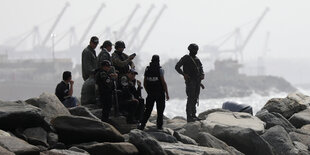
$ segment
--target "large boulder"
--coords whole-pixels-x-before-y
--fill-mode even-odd
[[[161,142],[176,143],[177,143],[177,139],[171,135],[167,134],[163,132],[149,132],[147,133],[156,139]]]
[[[296,128],[300,128],[305,125],[310,124],[310,110],[308,107],[307,109],[294,114],[289,118],[289,120]]]
[[[299,92],[294,92],[296,93],[292,93],[288,94],[287,98],[288,98],[295,101],[300,104],[302,104],[309,105],[310,103],[310,96],[306,95],[303,94]]]
[[[0,101],[0,129],[7,130],[13,130],[17,128],[24,128],[40,126],[44,126],[44,127],[48,126],[44,119],[44,118],[41,114],[41,109],[38,108],[31,105],[26,104],[26,103],[21,101],[13,102],[6,102]]]
[[[0,154],[3,155],[16,155],[12,152],[11,152],[4,148],[0,146]]]
[[[99,120],[101,119],[97,118],[94,114],[93,115],[89,109],[83,106],[76,106],[78,107],[69,108],[69,113],[70,111],[71,115],[77,116],[81,116],[90,118]]]
[[[66,144],[73,144],[93,141],[104,142],[123,142],[124,140],[123,136],[121,135],[119,131],[109,124],[97,120],[84,117],[76,116],[61,116],[57,117],[51,121],[52,126],[56,129],[57,132],[59,137],[59,141],[63,142]]]
[[[181,143],[172,143],[174,144],[164,142],[160,142],[160,144],[165,151],[166,151],[167,155],[231,155],[227,151],[219,149],[207,147],[198,146],[194,145],[190,145]]]
[[[280,125],[281,126],[288,132],[295,131],[296,129],[287,119],[280,114],[274,112],[270,113],[266,110],[265,109],[260,111],[255,116],[266,123],[266,129],[268,129],[276,125]]]
[[[49,122],[54,118],[58,116],[65,115],[71,115],[67,108],[63,105],[55,94],[46,93],[42,93],[39,97],[40,98],[32,98],[25,101],[25,102],[41,109],[42,109],[42,113],[45,117],[45,119]]]
[[[198,117],[204,120],[205,120],[208,115],[214,112],[231,112],[229,110],[220,108],[215,108],[217,109],[210,109],[203,112],[198,115]]]
[[[174,137],[179,141],[185,144],[187,144],[198,145],[196,141],[189,137],[179,133],[178,133],[176,130],[173,134]]]
[[[309,149],[310,147],[310,135],[306,134],[299,133],[295,132],[290,132],[289,135],[292,141],[297,141],[302,143],[308,147]]]
[[[283,127],[277,125],[267,130],[262,136],[272,147],[275,153],[275,154],[280,155],[286,154],[287,155],[298,155],[298,149],[296,148],[295,147],[289,135]]]
[[[78,152],[70,150],[58,149],[54,149],[46,151],[45,151],[40,154],[41,155],[90,155],[90,154],[86,152],[82,153],[83,152]]]
[[[215,112],[208,115],[207,114],[206,120],[202,121],[203,123],[203,127],[207,130],[205,131],[210,131],[214,130],[214,126],[218,126],[227,127],[237,126],[241,128],[249,128],[259,133],[263,133],[265,131],[264,127],[265,123],[256,117],[251,115],[251,114],[240,112]]]
[[[47,142],[47,133],[44,129],[40,127],[35,127],[37,128],[29,128],[25,130],[24,129],[24,134],[27,138],[27,140],[30,144],[37,145],[41,145],[47,147],[49,146]]]
[[[166,124],[162,125],[165,127],[169,128],[173,130],[177,130],[182,129],[185,124],[187,124],[187,122],[185,118],[180,117],[177,117],[173,118],[169,120],[167,120]]]
[[[0,136],[0,146],[1,146],[11,152],[14,152],[16,154],[24,154],[39,155],[40,153],[40,151],[38,147],[31,145],[26,142],[25,141],[15,137],[11,136]]]
[[[195,140],[197,140],[198,136],[198,133],[202,131],[203,130],[202,127],[202,123],[199,121],[194,121],[196,122],[192,122],[185,124],[187,125],[184,125],[183,129],[179,130],[178,132],[191,138]]]
[[[88,152],[92,155],[131,155],[137,155],[139,154],[138,149],[132,144],[127,142],[113,143],[106,142],[102,143],[86,143],[77,145],[77,147],[87,151]]]
[[[224,142],[220,140],[212,135],[208,133],[202,132],[200,132],[197,141],[198,142],[200,146],[204,146],[214,148],[220,149],[229,152],[229,154],[234,155],[242,155],[244,154],[240,152],[234,148],[230,146],[229,146]]]
[[[289,119],[293,114],[306,109],[307,107],[307,105],[303,104],[301,104],[298,102],[292,99],[286,98],[272,98],[266,103],[262,109],[266,109],[267,110],[270,112],[274,112],[278,113],[282,115],[287,119]]]
[[[126,120],[126,117],[125,116],[121,116],[115,117],[111,116],[110,118],[109,116],[110,120],[108,123],[112,125],[119,131],[120,131],[120,133],[124,134],[129,133],[132,129],[136,129],[137,128],[137,124],[128,124]]]
[[[211,134],[223,141],[228,145],[233,147],[245,154],[258,155],[273,155],[273,153],[270,145],[263,138],[259,136],[257,132],[256,133],[253,129],[247,128],[242,128],[237,126],[225,127],[217,125],[213,128],[213,129]]]
[[[158,141],[146,133],[140,130],[136,129],[132,130],[131,131],[129,134],[129,142],[135,145],[137,149],[138,149],[140,154],[147,155],[166,155],[166,153],[161,146]]]

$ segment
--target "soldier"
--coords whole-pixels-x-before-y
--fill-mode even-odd
[[[88,78],[97,67],[97,61],[96,52],[95,50],[99,42],[99,41],[98,37],[94,36],[92,37],[91,37],[89,45],[83,50],[82,55],[82,73],[83,79],[85,82]]]
[[[113,80],[116,78],[116,74],[112,73],[108,73],[111,67],[111,63],[107,60],[105,60],[101,62],[101,66],[100,70],[96,73],[95,80],[96,78],[96,84],[98,88],[99,92],[100,103],[102,104],[102,116],[101,120],[107,122],[108,122],[109,118],[109,114],[111,110],[112,104],[112,92],[114,88]]]
[[[138,123],[138,120],[140,120],[142,116],[144,109],[144,100],[141,95],[141,91],[143,88],[140,81],[135,78],[138,73],[133,69],[129,69],[128,73],[120,78],[120,88],[121,92],[119,98],[120,96],[120,106],[119,104],[120,111],[127,113],[127,123],[131,124]]]
[[[144,112],[143,119],[142,118],[141,123],[138,127],[138,129],[143,130],[152,112],[155,101],[156,101],[157,117],[157,127],[158,129],[162,129],[163,121],[163,114],[165,107],[165,93],[166,95],[166,99],[169,100],[169,95],[167,85],[164,78],[164,71],[161,67],[159,63],[159,56],[157,55],[153,55],[150,65],[145,69],[144,78],[144,85],[145,89],[147,92],[146,104],[146,108]]]
[[[176,71],[184,77],[186,86],[187,102],[186,106],[187,122],[192,122],[200,119],[196,116],[196,105],[198,102],[200,90],[201,80],[205,79],[204,78],[204,74],[202,64],[198,57],[196,57],[199,48],[197,44],[192,43],[188,46],[189,54],[190,55],[184,55],[175,66]],[[183,65],[183,71],[181,68]]]
[[[126,47],[124,42],[122,41],[117,41],[115,44],[115,51],[112,55],[112,64],[118,72],[120,78],[121,77],[128,73],[129,69],[132,68],[134,69],[135,67],[134,63],[132,62],[133,58],[134,60],[135,54],[133,54],[129,56],[123,52],[125,48]]]
[[[111,62],[111,58],[110,53],[112,49],[112,45],[111,41],[107,40],[105,41],[104,41],[101,47],[100,46],[101,51],[98,56],[97,58],[98,66],[99,68],[100,62],[102,62],[103,60],[107,60]]]

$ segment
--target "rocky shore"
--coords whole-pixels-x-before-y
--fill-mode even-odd
[[[270,99],[260,111],[254,116],[247,113],[232,112],[222,109],[210,109],[199,114],[201,121],[187,123],[185,119],[181,117],[177,117],[170,119],[165,117],[163,130],[156,130],[156,115],[151,117],[144,131],[135,129],[136,125],[127,125],[124,117],[112,117],[110,123],[100,122],[101,109],[93,105],[81,106],[69,109],[65,108],[55,95],[44,93],[37,98],[32,98],[25,101],[18,101],[14,102],[6,101],[0,101],[0,155],[7,155],[19,154],[32,155],[149,155],[259,155],[306,155],[310,154],[310,97],[300,93],[289,94],[286,98],[276,98]]]

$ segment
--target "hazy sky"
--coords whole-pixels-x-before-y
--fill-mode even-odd
[[[269,45],[271,50],[268,54],[269,57],[279,57],[310,58],[309,50],[310,22],[309,18],[310,12],[310,0],[190,0],[108,0],[104,1],[98,0],[69,0],[70,5],[55,30],[56,38],[62,35],[73,25],[76,29],[78,39],[85,30],[92,17],[103,2],[106,6],[102,11],[84,43],[86,47],[90,35],[100,35],[108,26],[114,31],[118,31],[134,8],[138,2],[141,6],[127,30],[128,33],[132,32],[133,28],[137,26],[149,8],[151,4],[156,4],[154,9],[141,31],[139,38],[141,39],[157,15],[163,4],[167,4],[167,8],[160,19],[142,50],[150,54],[157,53],[167,57],[174,57],[185,54],[187,45],[192,42],[196,42],[201,46],[208,44],[220,37],[232,31],[237,27],[244,25],[241,30],[244,39],[246,35],[267,6],[271,8],[258,28],[245,50],[245,58],[254,58],[261,55],[264,45],[266,33],[269,31],[270,35]],[[35,25],[39,26],[40,33],[43,39],[62,8],[64,7],[66,1],[62,0],[0,0],[0,17],[1,21],[0,32],[0,46],[6,43],[14,45],[12,38],[30,31]],[[66,48],[67,44],[57,45],[56,50]],[[100,40],[110,39],[113,40],[114,38],[101,37]],[[52,44],[49,41],[47,45]]]

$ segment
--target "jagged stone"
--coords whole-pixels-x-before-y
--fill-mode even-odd
[[[181,117],[180,118],[176,117],[178,118],[172,118],[174,119],[167,120],[166,124],[163,125],[164,127],[169,128],[173,130],[178,130],[183,128],[183,127],[187,122],[185,118]]]
[[[289,119],[293,114],[306,109],[307,107],[307,105],[298,103],[294,100],[287,98],[272,98],[266,103],[262,109],[265,109],[269,111],[270,112],[274,112],[278,113],[282,115],[287,119]]]
[[[72,115],[77,116],[81,116],[90,118],[99,120],[101,119],[97,118],[94,114],[93,115],[89,109],[83,106],[76,106],[78,107],[73,107],[68,109],[71,114]]]
[[[270,113],[266,110],[264,109],[256,114],[256,118],[257,117],[266,123],[266,129],[268,129],[276,125],[280,125],[281,126],[288,132],[295,131],[296,129],[287,119],[280,114],[274,112]]]
[[[90,143],[80,144],[75,147],[77,147],[87,151],[88,152],[92,155],[106,155],[104,154],[111,155],[138,155],[139,153],[137,148],[132,144],[127,142],[115,143],[103,142],[105,143]]]
[[[41,150],[37,147],[29,144],[23,140],[20,139],[12,136],[0,136],[0,146],[4,147],[6,149],[11,152],[14,152],[16,154],[24,154],[39,155],[40,151]]]
[[[147,133],[156,139],[161,142],[176,143],[177,143],[177,139],[171,135],[169,134],[167,134],[163,132],[149,132]]]
[[[220,126],[227,127],[237,126],[241,128],[249,128],[259,133],[263,133],[265,131],[264,127],[265,123],[256,117],[251,115],[247,113],[237,112],[214,112],[206,116],[208,117],[205,119],[207,120],[202,121],[203,125],[203,127],[206,131],[210,131],[214,130],[214,126],[218,125],[220,128]]]
[[[200,121],[196,121],[194,122],[188,123],[185,125],[184,125],[183,129],[179,130],[178,132],[191,138],[195,140],[198,138],[198,134],[201,130],[202,132],[202,123]]]
[[[275,153],[275,154],[280,155],[284,154],[291,155],[298,155],[298,149],[296,149],[289,135],[283,127],[277,125],[267,130],[262,136],[272,147]]]
[[[296,93],[292,93],[288,94],[287,98],[288,98],[295,101],[300,104],[302,104],[309,105],[310,103],[310,96],[306,95],[303,94],[299,92],[294,92]]]
[[[66,144],[73,144],[93,141],[104,142],[122,142],[125,140],[124,139],[118,130],[117,131],[114,127],[107,123],[102,122],[97,120],[84,117],[76,116],[59,116],[52,120],[51,123],[56,130],[59,137],[59,141],[63,142]]]
[[[242,128],[237,126],[225,127],[217,125],[213,128],[213,129],[211,134],[218,138],[219,139],[225,142],[227,145],[232,146],[238,150],[239,151],[245,154],[258,155],[273,155],[273,153],[270,145],[269,145],[267,141],[260,137],[257,132],[256,133],[253,129],[247,128]]]
[[[135,145],[137,149],[138,149],[140,154],[147,155],[166,155],[166,153],[160,145],[158,141],[146,133],[140,130],[136,129],[132,130],[131,131],[129,134],[129,142]]]
[[[174,137],[179,141],[185,144],[187,144],[198,145],[196,141],[189,137],[179,133],[175,131],[173,134]]]
[[[3,155],[16,155],[12,152],[11,152],[4,148],[0,146],[0,154]]]
[[[219,108],[215,108],[217,109],[210,109],[199,114],[198,117],[204,120],[205,120],[208,115],[214,112],[228,112],[230,111],[225,109]]]
[[[58,149],[53,149],[51,150],[50,150],[42,152],[43,155],[90,155],[89,153],[85,152],[85,153],[73,151],[72,150]]]
[[[67,108],[59,101],[58,97],[54,94],[47,93],[43,93],[38,97],[40,98],[32,98],[25,101],[25,102],[41,109],[42,109],[42,113],[46,120],[47,121],[49,122],[54,118],[61,115],[71,115]]]
[[[48,128],[48,126],[44,119],[44,118],[41,114],[42,110],[38,108],[21,101],[13,102],[4,102],[0,101],[0,129],[14,131],[14,129],[19,128],[25,128],[41,126],[47,128]]]
[[[300,128],[305,125],[310,124],[310,109],[308,109],[310,108],[306,109],[297,113],[293,114],[289,119],[289,120],[296,128]]]
[[[29,128],[25,130],[24,129],[24,134],[27,138],[29,140],[27,140],[30,144],[35,145],[41,145],[45,147],[49,147],[48,143],[47,142],[47,133],[43,128],[37,127],[35,128]]]
[[[204,146],[214,148],[220,149],[229,152],[229,154],[234,155],[245,155],[234,148],[230,146],[229,146],[224,142],[220,140],[208,133],[204,132],[200,132],[197,141],[198,142],[200,146]]]
[[[160,142],[160,144],[165,151],[166,151],[168,155],[230,155],[227,151],[219,149],[207,147],[198,146],[194,145],[190,145],[181,143],[173,143]]]
[[[310,147],[310,135],[300,133],[294,132],[290,132],[289,135],[292,141],[297,141],[302,143],[308,147],[309,149]]]

